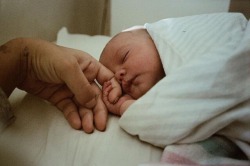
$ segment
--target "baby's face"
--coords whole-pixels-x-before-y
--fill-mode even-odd
[[[115,77],[120,83],[122,87],[124,93],[128,94],[136,100],[144,94],[162,78],[165,76],[161,62],[158,53],[152,40],[146,31],[147,30],[138,30],[140,31],[123,32],[118,35],[112,39],[106,46],[103,51],[100,60],[100,62],[108,68],[115,73]]]

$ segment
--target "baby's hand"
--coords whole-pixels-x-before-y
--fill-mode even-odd
[[[130,105],[134,102],[134,99],[128,95],[126,94],[119,98],[118,99],[115,103],[110,102],[109,98],[111,90],[113,89],[110,81],[106,82],[105,82],[103,86],[103,101],[107,107],[108,111],[116,115],[121,116],[125,111],[128,107]]]
[[[109,102],[113,104],[114,104],[118,101],[122,94],[122,90],[120,85],[116,79],[115,78],[114,76],[112,79],[106,82],[106,89],[107,87],[109,88],[108,97],[107,97]]]

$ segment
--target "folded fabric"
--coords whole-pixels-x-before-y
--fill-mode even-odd
[[[9,102],[8,99],[5,94],[0,87],[0,133],[9,125],[15,120],[15,117],[12,110]]]
[[[206,140],[192,144],[176,145],[170,145],[165,148],[160,163],[148,163],[138,165],[140,166],[177,166],[175,165],[182,166],[188,166],[192,165],[199,166],[249,166],[250,164],[243,152],[231,141],[224,137],[218,136],[214,136]]]
[[[146,24],[146,28],[155,43],[160,55],[166,74],[166,76],[143,96],[130,106],[120,119],[119,124],[124,130],[133,135],[138,135],[140,139],[156,146],[163,147],[174,144],[188,144],[206,140],[215,134],[224,136],[240,147],[244,154],[250,159],[250,66],[250,25],[242,14],[234,13],[218,13],[178,18],[165,19],[151,24]]]

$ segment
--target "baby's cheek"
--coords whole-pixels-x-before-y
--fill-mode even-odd
[[[145,90],[143,92],[143,88],[140,86],[136,85],[132,85],[131,88],[130,92],[128,93],[126,93],[132,97],[132,98],[137,99],[139,98],[144,94],[146,93],[144,92]]]

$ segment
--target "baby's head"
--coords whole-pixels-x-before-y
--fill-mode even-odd
[[[145,29],[122,32],[118,34],[110,40],[104,49],[102,53],[100,58],[100,62],[108,68],[115,73],[115,76],[122,86],[123,92],[129,95],[135,99],[137,99],[144,94],[161,79],[165,76],[165,75],[159,55],[154,43],[149,35]]]

